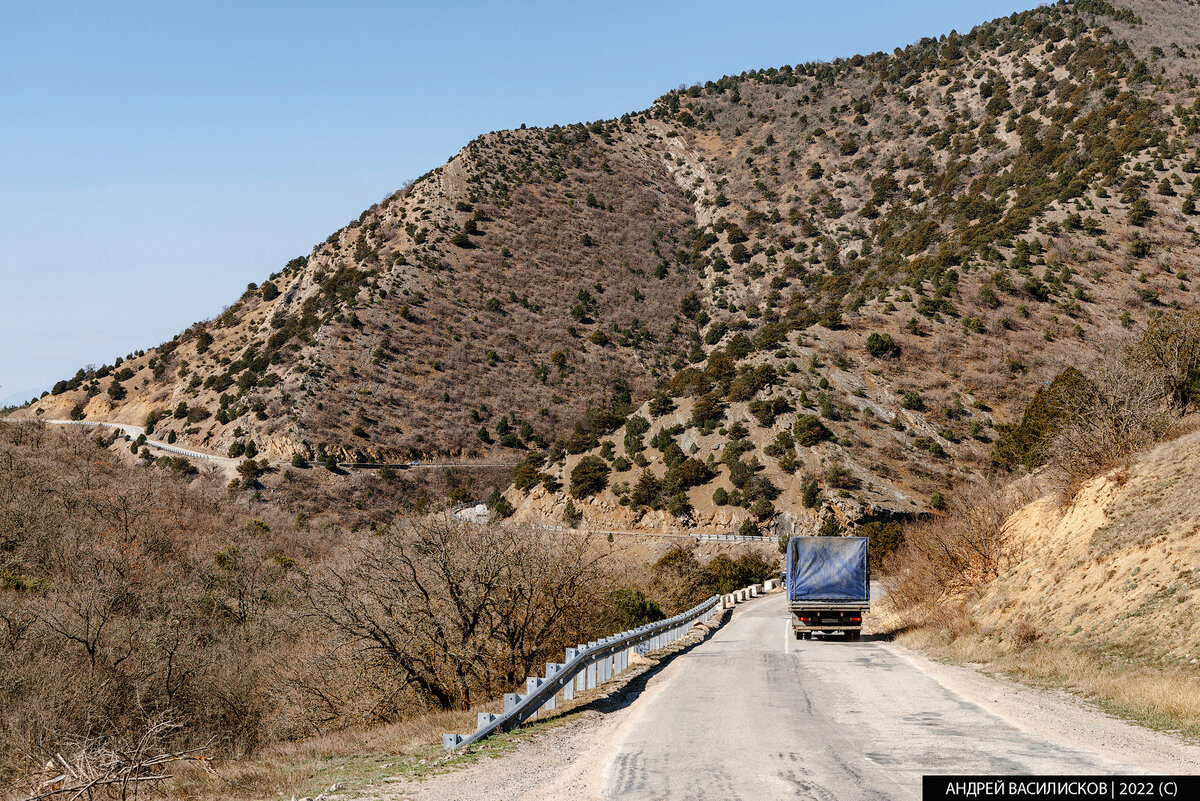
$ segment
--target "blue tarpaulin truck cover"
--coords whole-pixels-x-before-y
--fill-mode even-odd
[[[816,537],[794,536],[788,542],[786,565],[787,598],[792,602],[815,601],[869,601],[868,540],[861,537]]]

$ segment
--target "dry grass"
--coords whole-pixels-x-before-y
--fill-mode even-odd
[[[935,657],[960,663],[970,663],[1034,686],[1067,690],[1090,700],[1109,712],[1151,728],[1178,733],[1190,738],[1200,738],[1200,678],[1193,669],[1155,669],[1127,664],[1066,644],[1036,640],[1021,643],[1018,638],[982,633],[960,617],[957,626],[946,627],[946,620],[900,634],[896,642],[930,653]]]
[[[220,799],[227,801],[269,798],[314,797],[338,784],[349,791],[390,776],[415,776],[452,769],[456,764],[478,757],[474,755],[446,755],[441,748],[441,735],[448,731],[468,731],[473,729],[477,710],[431,712],[394,723],[363,729],[347,730],[295,743],[277,745],[245,759],[219,761],[212,772],[190,767],[176,772],[175,778],[166,789],[168,799]],[[484,753],[499,753],[510,748],[530,730],[496,738],[481,749]]]

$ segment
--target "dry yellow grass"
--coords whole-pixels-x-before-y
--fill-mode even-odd
[[[394,723],[365,729],[347,730],[300,742],[278,745],[248,759],[221,761],[213,772],[193,765],[174,772],[175,779],[166,788],[167,797],[173,799],[221,799],[230,800],[315,796],[337,784],[349,789],[383,777],[449,769],[457,759],[441,752],[440,741],[443,732],[473,730],[477,710],[446,712],[433,712]],[[510,743],[502,738],[491,747],[495,750],[503,750]]]
[[[988,672],[998,673],[1035,686],[1064,689],[1088,699],[1114,714],[1156,729],[1175,732],[1191,738],[1200,738],[1200,677],[1195,672],[1181,669],[1159,670],[1113,661],[1073,646],[1049,642],[1038,642],[1019,648],[1008,648],[994,636],[976,631],[952,636],[947,629],[927,626],[901,634],[896,641],[949,661],[983,665]]]

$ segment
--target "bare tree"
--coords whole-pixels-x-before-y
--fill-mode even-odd
[[[1063,423],[1050,445],[1051,467],[1055,473],[1069,481],[1079,481],[1095,474],[1162,440],[1178,417],[1182,407],[1173,402],[1172,380],[1169,374],[1133,357],[1136,349],[1128,354],[1112,354],[1102,357],[1086,370],[1086,389],[1064,398],[1062,408]]]
[[[910,525],[905,529],[903,545],[887,560],[884,582],[893,601],[900,608],[916,607],[925,602],[976,587],[996,576],[1007,564],[1012,555],[1006,528],[1008,517],[1037,495],[1037,486],[1025,480],[1002,487],[989,484],[963,485],[948,513]]]
[[[1192,311],[1160,314],[1151,321],[1141,341],[1131,349],[1131,360],[1158,374],[1163,382],[1166,394],[1172,404],[1181,412],[1185,412],[1192,402],[1192,390],[1200,374],[1200,311]]]
[[[342,567],[331,567],[309,585],[310,614],[338,633],[341,648],[349,647],[361,662],[386,665],[402,687],[443,708],[461,708],[511,685],[554,650],[577,641],[587,629],[588,616],[595,615],[607,583],[598,557],[583,538],[512,527],[467,525],[444,517],[395,527],[352,548]]]

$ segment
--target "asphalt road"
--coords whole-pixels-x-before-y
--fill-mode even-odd
[[[671,681],[633,713],[603,767],[600,797],[625,801],[672,799],[919,799],[921,776],[927,773],[1046,774],[1081,773],[1140,773],[1139,769],[1020,731],[976,704],[959,697],[892,650],[872,641],[794,640],[788,628],[782,595],[773,595],[741,610],[710,639],[682,657]]]

